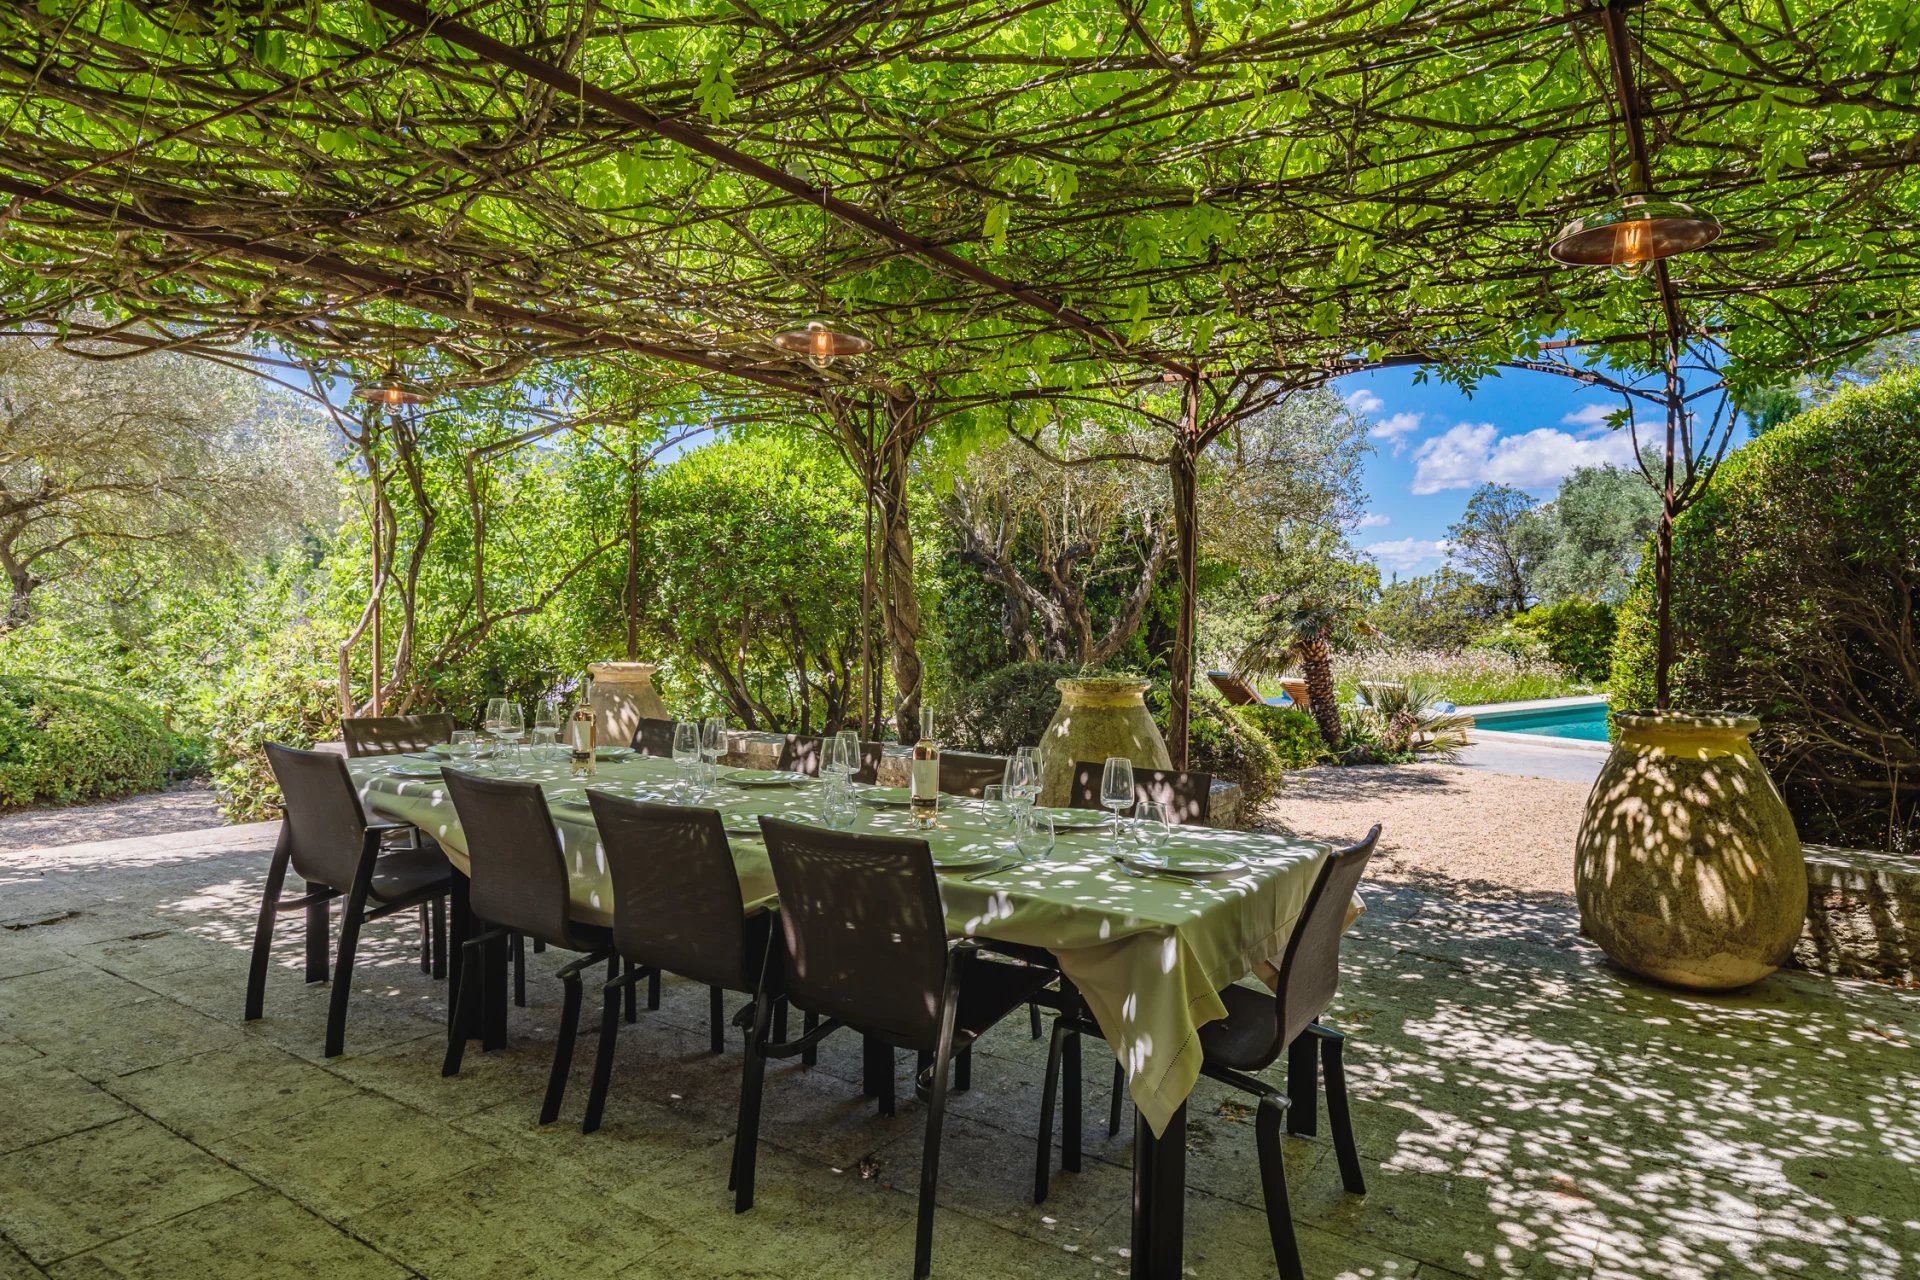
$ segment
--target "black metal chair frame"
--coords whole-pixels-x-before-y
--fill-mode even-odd
[[[1256,1097],[1256,1145],[1273,1250],[1282,1280],[1305,1280],[1287,1195],[1281,1130],[1309,1137],[1317,1132],[1317,1100],[1323,1073],[1330,1132],[1345,1190],[1363,1196],[1366,1189],[1352,1129],[1343,1054],[1345,1037],[1315,1017],[1285,1048],[1288,1065],[1285,1091],[1244,1070],[1233,1069],[1210,1059],[1202,1061],[1201,1074]],[[1080,1035],[1103,1036],[1083,1004],[1062,1013],[1055,1022],[1046,1071],[1035,1175],[1034,1203],[1043,1202],[1049,1189],[1054,1092],[1064,1084],[1062,1127],[1063,1169],[1079,1170],[1080,1100],[1077,1042]],[[1320,905],[1337,866],[1345,860],[1370,857],[1381,829],[1376,825],[1360,842],[1330,854],[1317,875],[1280,963],[1279,994],[1272,996],[1275,1024],[1283,1027],[1285,993],[1304,925]],[[1118,1133],[1122,1083],[1117,1063],[1108,1136]]]
[[[351,885],[346,890],[318,881],[303,881],[306,892],[293,898],[282,897],[295,843],[294,820],[281,803],[282,827],[271,862],[257,919],[244,1006],[244,1020],[253,1021],[263,1017],[265,987],[276,920],[285,911],[305,912],[306,948],[305,978],[308,985],[332,980],[323,1055],[332,1058],[343,1053],[345,1021],[360,929],[365,924],[418,906],[423,913],[422,971],[439,980],[447,974],[446,903],[452,874],[438,886],[372,902],[372,884],[386,835],[411,830],[410,823],[367,820],[361,807],[362,841]],[[331,902],[344,897],[338,948],[330,976]],[[349,778],[341,781],[360,808]]]
[[[972,1040],[958,1045],[956,1020],[968,970],[978,964],[1005,973],[1021,972],[1026,966],[996,964],[981,957],[981,946],[967,939],[947,947],[932,1049],[881,1029],[859,1028],[865,1040],[870,1087],[876,1050],[887,1055],[902,1047],[919,1054],[914,1093],[928,1102],[915,1239],[914,1280],[929,1275],[939,1160],[948,1094],[970,1088]],[[837,1017],[813,1019],[797,1040],[785,1041],[783,1025],[787,993],[779,987],[778,949],[770,946],[755,996],[729,1185],[735,1192],[736,1214],[752,1207],[760,1120],[767,1059],[810,1055],[826,1037],[851,1023]],[[893,837],[837,835],[842,839],[889,845],[925,844]],[[762,825],[771,847],[782,829],[798,825],[762,817]],[[887,1070],[882,1110],[890,1114],[892,1071]],[[1030,993],[1021,993],[994,1021],[1026,1002]],[[1054,975],[1037,969],[1033,976],[1043,981]],[[974,1040],[994,1023],[990,1022],[971,1033]],[[925,875],[935,875],[929,861]]]

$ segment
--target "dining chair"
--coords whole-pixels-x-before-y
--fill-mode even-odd
[[[353,758],[421,751],[429,747],[450,742],[457,726],[454,717],[442,714],[343,718],[341,723],[347,757]]]
[[[1305,1280],[1288,1204],[1281,1136],[1282,1122],[1295,1133],[1313,1133],[1322,1069],[1329,1125],[1344,1188],[1354,1195],[1366,1194],[1352,1127],[1346,1087],[1342,1034],[1319,1020],[1338,990],[1340,945],[1351,901],[1376,847],[1381,828],[1376,824],[1361,841],[1330,853],[1317,874],[1279,962],[1275,992],[1235,983],[1219,992],[1227,1016],[1200,1026],[1201,1074],[1256,1097],[1256,1143],[1273,1250],[1282,1280]],[[1051,1145],[1051,1103],[1057,1075],[1050,1062],[1044,1087],[1035,1201],[1044,1198],[1046,1167]],[[1254,1075],[1272,1065],[1286,1051],[1289,1077],[1284,1091]],[[1063,1106],[1076,1109],[1080,1102],[1071,1087]],[[1087,1018],[1077,1030],[1098,1035],[1098,1028]],[[1315,1048],[1320,1052],[1320,1069],[1316,1069]]]
[[[465,941],[442,1075],[458,1074],[468,1035],[490,976],[483,960],[485,947],[518,934],[583,957],[558,970],[564,992],[562,1013],[540,1124],[550,1124],[557,1118],[570,1072],[582,998],[581,974],[591,966],[617,962],[610,929],[573,921],[567,862],[543,791],[537,783],[484,777],[449,768],[442,775],[467,841],[470,883],[468,901],[476,932]]]
[[[783,739],[776,762],[776,768],[805,774],[811,776],[818,776],[824,745],[823,738],[788,734]],[[862,741],[860,745],[860,763],[851,780],[857,783],[871,785],[876,782],[884,748],[880,742]]]
[[[310,983],[328,980],[331,901],[344,898],[325,1038],[324,1056],[335,1057],[343,1051],[346,1010],[362,924],[423,905],[428,967],[437,977],[445,973],[445,900],[451,886],[451,868],[439,848],[383,848],[384,835],[406,829],[408,824],[369,820],[341,755],[266,743],[265,751],[283,797],[284,818],[263,893],[250,963],[244,1014],[249,1021],[261,1018],[273,930],[280,912],[306,911],[306,979]],[[289,867],[305,881],[305,894],[291,898],[280,897]]]
[[[1205,825],[1209,815],[1212,775],[1204,772],[1186,772],[1134,766],[1134,803],[1157,802],[1167,804],[1173,821],[1180,824]],[[1104,762],[1081,761],[1076,763],[1069,794],[1069,805],[1075,808],[1102,809],[1101,790]]]
[[[938,763],[938,790],[943,793],[972,798],[983,797],[986,786],[1001,783],[1005,776],[1008,758],[1001,756],[942,750]]]
[[[672,758],[676,721],[652,717],[640,717],[631,742],[632,749],[647,757]]]
[[[613,946],[630,970],[605,984],[599,1046],[582,1133],[600,1128],[615,1054],[621,995],[643,974],[672,973],[709,986],[711,995],[710,1024],[713,1052],[724,1051],[723,993],[729,990],[753,996],[767,962],[772,921],[765,905],[747,910],[720,813],[714,809],[630,800],[592,789],[588,795],[612,882]]]
[[[793,1043],[774,1039],[773,962],[769,959],[757,992],[741,1092],[732,1181],[737,1213],[751,1208],[766,1060],[796,1056],[844,1026],[893,1048],[906,1048],[923,1055],[917,1084],[928,1096],[913,1276],[926,1277],[930,1267],[936,1184],[950,1070],[957,1090],[966,1088],[970,1048],[985,1031],[1027,1002],[1052,975],[1046,971],[986,959],[970,941],[949,946],[936,875],[925,840],[839,832],[763,816],[760,820],[778,892],[786,965],[777,976],[791,1005],[824,1020]]]

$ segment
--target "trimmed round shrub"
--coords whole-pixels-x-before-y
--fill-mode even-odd
[[[1040,661],[1008,664],[966,685],[946,708],[935,707],[944,737],[958,748],[1005,755],[1018,747],[1038,745],[1062,697],[1055,682],[1076,675],[1078,668],[1066,663]]]
[[[1250,825],[1261,808],[1277,793],[1282,781],[1282,762],[1265,735],[1236,707],[1196,688],[1191,695],[1189,722],[1189,768],[1236,782],[1243,789],[1242,820]],[[1148,705],[1163,735],[1169,724],[1170,690],[1165,681],[1156,681],[1147,694]]]
[[[1920,846],[1920,630],[1916,630],[1915,601],[1920,594],[1920,374],[1905,373],[1852,389],[1768,433],[1728,458],[1710,490],[1676,525],[1673,594],[1675,649],[1671,703],[1677,708],[1742,710],[1763,722],[1754,741],[1807,840],[1907,852]],[[1613,670],[1615,706],[1652,706],[1655,663],[1653,556],[1649,551],[1622,612]]]
[[[1310,767],[1329,758],[1330,753],[1317,724],[1306,710],[1295,706],[1279,707],[1261,705],[1235,708],[1239,715],[1262,734],[1273,748],[1282,769],[1296,769]]]
[[[1581,680],[1596,683],[1606,680],[1611,669],[1613,644],[1617,628],[1616,613],[1612,606],[1601,602],[1573,598],[1534,608],[1513,617],[1507,625],[1512,629],[1537,639],[1544,648],[1547,657]]]
[[[83,800],[159,789],[165,785],[174,747],[160,717],[147,707],[123,695],[51,678],[0,676],[0,808],[41,803],[69,804]]]

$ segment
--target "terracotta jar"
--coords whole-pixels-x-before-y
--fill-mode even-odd
[[[1059,807],[1068,803],[1076,762],[1103,763],[1108,757],[1121,756],[1131,759],[1137,767],[1171,768],[1166,744],[1143,699],[1150,685],[1146,680],[1122,677],[1059,679],[1062,698],[1038,746],[1041,772],[1040,804]]]
[[[641,718],[665,719],[668,715],[651,680],[658,664],[621,662],[591,663],[587,669],[593,680],[592,706],[597,714],[597,740],[606,745],[626,745],[632,741]]]
[[[1789,956],[1806,920],[1808,888],[1801,847],[1791,815],[1748,740],[1759,722],[1734,714],[1616,712],[1617,739],[1590,795],[1576,843],[1575,885],[1584,930],[1618,965],[1673,986],[1723,991],[1746,986],[1772,973]]]

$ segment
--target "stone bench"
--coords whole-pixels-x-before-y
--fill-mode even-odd
[[[725,763],[741,767],[770,769],[776,767],[783,739],[782,735],[735,730],[729,734],[729,750],[723,758]],[[1242,791],[1238,784],[1222,779],[1214,779],[1209,802],[1209,826],[1224,829],[1237,829],[1245,825],[1240,819]],[[909,786],[911,778],[911,753],[908,747],[890,743],[884,746],[877,779],[879,785],[893,787]]]
[[[1828,976],[1885,980],[1907,983],[1920,982],[1920,858],[1807,844],[1803,846],[1809,881],[1809,916],[1791,962],[1796,966]]]

